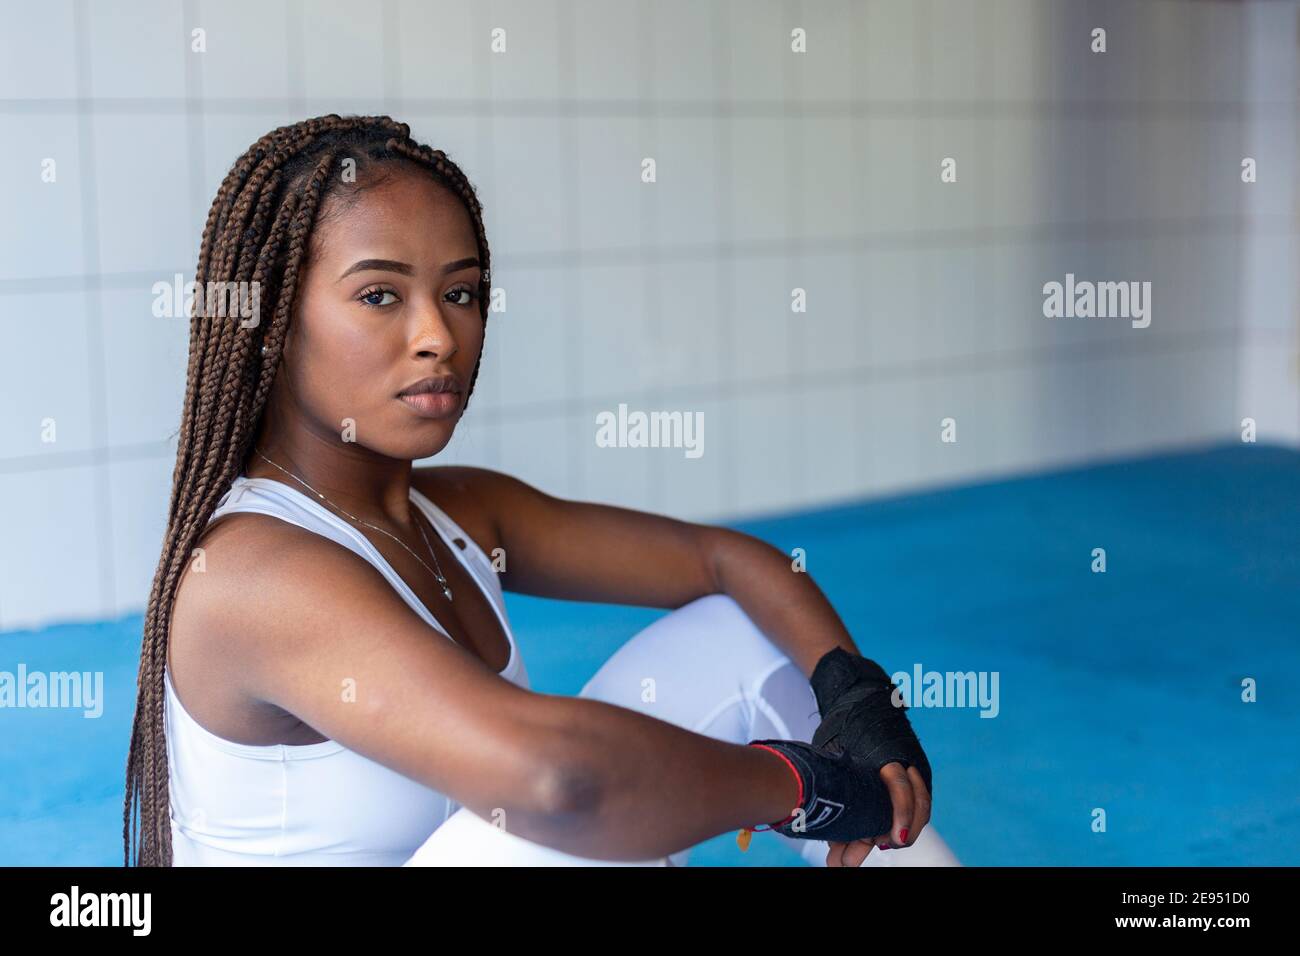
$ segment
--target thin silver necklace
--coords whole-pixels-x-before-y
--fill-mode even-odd
[[[453,600],[452,592],[445,577],[442,573],[438,560],[421,523],[417,519],[415,523],[437,567],[437,572],[425,562],[401,540],[385,529],[350,514],[322,494],[306,482],[254,449],[258,456],[307,488],[320,498],[355,522],[386,534],[404,548],[435,576],[449,602]]]

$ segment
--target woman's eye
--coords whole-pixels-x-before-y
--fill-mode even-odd
[[[447,294],[451,296],[466,296],[465,300],[454,303],[463,306],[471,304],[474,300],[478,298],[477,294],[471,289],[466,287],[462,287],[453,290]]]
[[[392,304],[390,301],[384,301],[384,296],[392,296],[394,301],[396,300],[396,294],[388,290],[378,289],[374,289],[362,293],[358,298],[358,300],[369,306],[375,306],[375,307]]]

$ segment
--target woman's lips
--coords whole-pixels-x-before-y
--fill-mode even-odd
[[[432,418],[439,418],[447,416],[459,408],[461,397],[459,392],[421,392],[423,393],[401,395],[397,397],[421,417]]]

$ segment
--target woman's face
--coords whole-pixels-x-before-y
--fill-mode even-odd
[[[289,412],[318,435],[349,441],[388,457],[414,460],[434,455],[447,444],[459,419],[484,336],[479,301],[480,264],[472,219],[460,200],[429,176],[399,167],[389,167],[383,181],[339,201],[328,198],[312,237],[314,253],[300,282],[296,309],[275,388],[283,383]],[[403,397],[399,394],[427,379],[450,378],[443,393]]]

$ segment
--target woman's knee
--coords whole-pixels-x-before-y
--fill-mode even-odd
[[[719,593],[700,597],[658,618],[627,641],[606,662],[581,691],[580,695],[642,709],[643,698],[654,697],[657,689],[701,707],[734,694],[738,688],[750,686],[790,659],[763,633],[731,596]]]
[[[676,630],[689,645],[695,655],[740,662],[749,670],[788,659],[782,650],[774,644],[734,598],[724,593],[714,593],[695,599],[655,623]]]
[[[731,595],[719,592],[702,596],[676,609],[672,614],[696,624],[721,630],[758,631],[752,620],[740,605]]]

